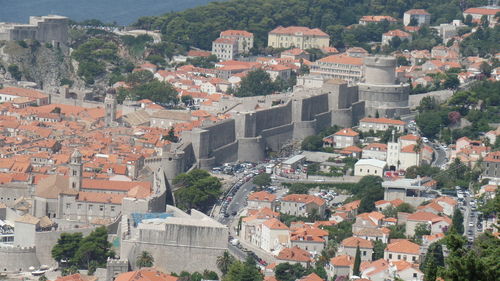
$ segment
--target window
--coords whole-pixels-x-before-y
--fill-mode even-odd
[[[392,259],[392,254],[389,254],[389,259]]]
[[[66,209],[70,209],[71,208],[71,204],[69,203],[66,204]]]
[[[416,261],[416,257],[414,255],[412,258],[412,261],[416,262],[414,261]]]
[[[363,256],[366,256],[367,252],[365,251],[363,251]]]
[[[110,208],[111,212],[114,212],[115,210],[115,206],[111,206]]]
[[[88,207],[89,210],[92,210],[93,206],[92,204],[89,204]]]
[[[401,260],[401,255],[396,256],[398,257],[398,260]]]
[[[99,208],[100,211],[103,211],[104,210],[104,206],[102,205],[100,205]]]
[[[80,210],[82,206],[82,204],[78,204],[77,207],[78,210]]]
[[[413,273],[413,277],[416,278],[417,278],[417,273]]]

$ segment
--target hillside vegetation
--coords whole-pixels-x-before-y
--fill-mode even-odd
[[[233,0],[225,2],[217,2],[180,12],[175,12],[155,17],[142,17],[133,25],[139,28],[152,29],[160,29],[165,36],[164,40],[187,46],[193,46],[205,49],[210,49],[212,40],[218,37],[220,31],[228,29],[243,29],[254,33],[256,46],[260,47],[265,46],[267,39],[267,33],[278,25],[287,26],[296,25],[320,28],[329,34],[334,41],[339,35],[339,26],[345,26],[357,23],[361,15],[389,15],[400,19],[406,10],[414,8],[427,9],[432,15],[432,23],[438,24],[462,17],[462,11],[466,8],[485,4],[487,0],[453,0],[449,1],[433,0],[251,0]],[[335,41],[338,46],[343,42]]]

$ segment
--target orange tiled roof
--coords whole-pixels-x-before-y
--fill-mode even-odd
[[[385,124],[398,125],[405,125],[406,123],[406,122],[399,120],[387,118],[373,118],[368,117],[361,119],[360,122],[375,123]]]
[[[360,20],[360,21],[371,22],[381,22],[385,20],[386,20],[389,22],[396,22],[398,21],[394,18],[390,16],[363,16]]]
[[[318,62],[325,63],[343,64],[346,65],[356,65],[360,66],[363,65],[363,58],[353,57],[343,54],[338,54],[340,55],[332,55],[318,60]]]
[[[275,217],[264,222],[263,225],[264,225],[271,229],[288,230],[288,227],[283,223],[277,219]]]
[[[464,11],[464,13],[470,14],[489,15],[496,15],[500,10],[499,8],[482,8],[478,7],[480,8],[470,8]]]
[[[329,35],[317,28],[312,29],[305,27],[298,26],[294,26],[284,27],[280,26],[276,28],[269,32],[271,34],[282,34],[295,35],[299,34],[309,36],[313,36],[328,37]]]
[[[300,202],[303,203],[314,203],[320,206],[325,204],[325,200],[316,196],[305,194],[291,194],[286,196],[285,195],[282,199],[282,201]]]
[[[420,15],[430,15],[426,10],[422,9],[411,9],[407,11],[406,10],[405,14]]]
[[[354,262],[354,258],[348,255],[340,255],[330,259],[330,264],[332,264],[334,266],[341,267],[345,267],[349,266],[349,267],[353,266]]]
[[[176,281],[180,278],[168,275],[162,272],[152,268],[144,268],[137,271],[128,272],[120,274],[115,278],[115,281]]]
[[[341,244],[342,246],[347,247],[354,247],[354,248],[358,246],[361,248],[373,248],[373,243],[372,241],[357,237],[350,237],[345,239],[341,242]]]
[[[265,191],[261,191],[257,192],[254,192],[249,195],[247,200],[254,201],[262,201],[273,202],[275,199],[276,201],[276,195],[269,193]]]
[[[360,134],[350,128],[345,128],[340,130],[333,135],[338,136],[345,136],[354,137],[359,135]]]
[[[384,36],[399,37],[410,37],[410,34],[401,30],[397,29],[396,30],[392,30],[387,32],[383,34]]]
[[[386,251],[391,252],[400,253],[404,253],[417,255],[420,254],[420,246],[417,244],[409,241],[405,239],[401,239],[393,243],[388,244],[386,250]]]
[[[309,252],[300,248],[296,246],[295,247],[289,248],[285,248],[281,250],[277,257],[277,259],[284,260],[300,262],[308,262],[312,261],[311,257]]]
[[[253,37],[253,33],[247,32],[249,31],[241,30],[225,30],[220,33],[221,38],[223,36],[238,36],[249,37]]]

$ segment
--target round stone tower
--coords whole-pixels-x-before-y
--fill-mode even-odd
[[[396,60],[394,57],[380,56],[364,57],[365,73],[364,82],[358,84],[359,88],[359,99],[365,102],[365,115],[375,117],[377,114],[382,117],[394,118],[409,113],[409,84],[403,83],[398,83],[396,76]]]
[[[386,85],[391,85],[395,84],[396,78],[395,72],[396,64],[396,59],[393,57],[385,57],[377,56],[375,57],[365,57],[364,61],[365,67],[365,83],[369,84]]]

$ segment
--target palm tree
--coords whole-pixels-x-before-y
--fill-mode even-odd
[[[234,257],[227,251],[225,251],[221,257],[220,255],[217,259],[216,263],[218,268],[223,274],[224,275],[229,271],[229,267],[231,266],[234,261]]]
[[[154,263],[154,259],[152,255],[148,252],[147,251],[143,251],[138,257],[136,263],[139,268],[148,267],[152,267]]]
[[[419,166],[419,163],[420,153],[423,147],[423,143],[421,138],[418,138],[418,139],[413,149],[416,154],[416,166]]]

